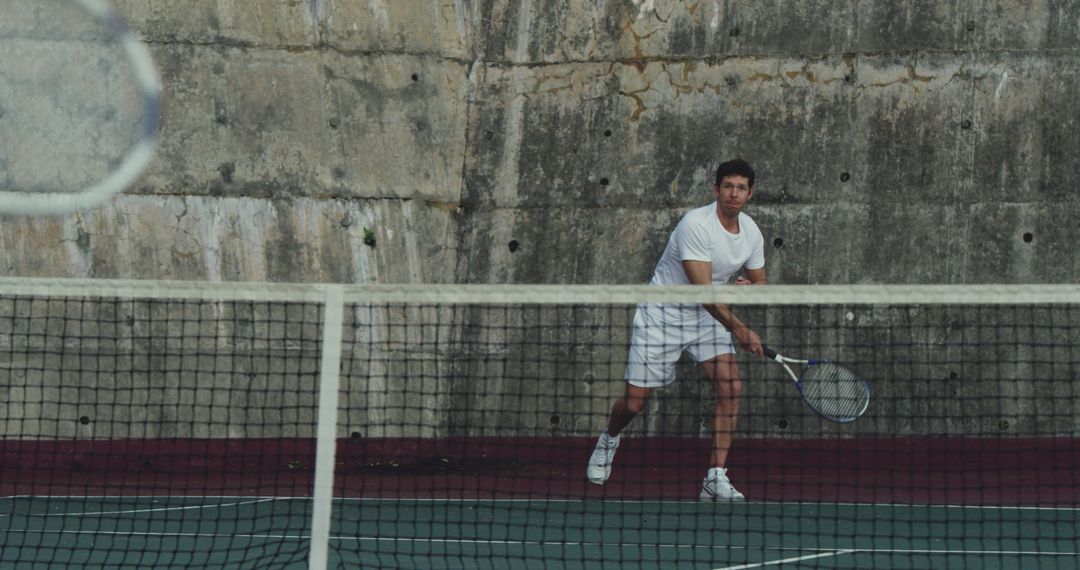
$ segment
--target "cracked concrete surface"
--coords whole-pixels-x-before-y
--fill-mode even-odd
[[[283,3],[200,0],[186,4],[117,0],[117,5],[152,48],[166,85],[162,151],[141,183],[102,207],[57,223],[0,219],[7,275],[311,281],[635,283],[646,279],[656,252],[681,211],[708,200],[708,173],[720,159],[742,155],[760,168],[760,187],[750,208],[772,240],[786,245],[769,253],[771,282],[1002,282],[1069,280],[1080,268],[1070,245],[1077,225],[1049,222],[1046,212],[1080,213],[1075,187],[1078,103],[1080,22],[1074,9],[1045,10],[1012,0],[967,5],[923,3],[752,2],[737,0],[467,0],[410,2],[322,0]],[[878,235],[881,227],[944,234],[938,242],[916,245]],[[365,227],[377,234],[375,249],[363,243]],[[637,240],[620,240],[624,228],[639,228]],[[1015,244],[1025,232],[1038,238]]]

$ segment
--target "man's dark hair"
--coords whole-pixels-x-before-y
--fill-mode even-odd
[[[715,185],[720,185],[724,177],[733,175],[746,177],[749,183],[749,187],[753,188],[756,176],[754,170],[745,160],[739,159],[735,159],[722,163],[717,170],[715,180]]]

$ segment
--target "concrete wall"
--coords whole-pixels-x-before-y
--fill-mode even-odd
[[[1080,135],[1074,124],[1078,27],[1076,7],[1069,4],[908,2],[657,2],[586,3],[532,2],[504,12],[492,10],[490,39],[482,102],[474,113],[477,167],[468,171],[468,199],[480,205],[469,209],[460,243],[474,254],[459,258],[459,277],[465,281],[596,282],[645,280],[680,209],[708,201],[708,174],[720,159],[740,155],[757,165],[762,177],[750,212],[759,219],[769,244],[770,279],[783,283],[1073,281],[1077,274],[1077,256],[1067,244],[1077,227],[1076,160],[1068,151]],[[518,254],[507,252],[510,238],[519,242]]]
[[[1073,246],[1080,221],[1080,128],[1080,4],[1070,1],[976,0],[972,1],[866,0],[860,2],[711,0],[405,0],[201,0],[183,3],[118,0],[116,4],[151,45],[165,84],[163,143],[157,162],[137,186],[99,208],[58,219],[0,219],[0,275],[245,281],[536,283],[633,283],[646,281],[672,227],[685,209],[709,202],[710,175],[721,160],[741,155],[759,168],[759,183],[749,210],[766,233],[769,280],[781,283],[893,283],[1076,282],[1080,260]],[[520,428],[581,434],[595,431],[620,383],[624,345],[613,341],[592,358],[602,370],[562,368],[532,375],[570,380],[556,426],[545,411]],[[993,377],[1034,394],[1032,371],[957,372],[955,362],[927,354],[917,371],[889,369],[882,397],[894,417],[920,417],[902,398],[919,392],[908,383]],[[698,430],[708,389],[699,382],[680,386],[654,402],[652,430]],[[494,394],[509,394],[531,409],[544,409],[528,393],[463,386],[456,400],[431,401],[426,422],[444,434],[467,429],[437,411],[467,408],[490,420]],[[1074,420],[1037,423],[1038,410],[997,410],[987,425],[866,425],[864,431],[989,433],[1009,417],[1029,417],[1027,433],[1075,433]],[[352,408],[373,413],[342,429],[390,435],[377,412],[408,396],[408,387],[389,383],[382,394],[351,395]],[[447,389],[468,376],[491,377],[492,361],[479,358],[430,372]],[[764,434],[793,412],[769,413],[753,429]],[[1055,382],[1073,382],[1078,372],[1068,367],[1049,373]],[[884,331],[900,316],[880,314],[868,317]],[[994,316],[959,320],[976,331]],[[566,364],[560,347],[539,361]],[[522,365],[535,360],[524,352],[504,358]],[[751,378],[776,376],[750,363]],[[490,325],[492,316],[471,315],[469,323]],[[384,371],[387,378],[408,378],[410,371]],[[758,395],[786,388],[761,385]],[[756,322],[783,321],[760,313]]]
[[[116,4],[151,45],[166,84],[163,147],[152,170],[135,188],[100,208],[52,221],[0,219],[1,272],[10,275],[236,280],[382,282],[620,283],[645,281],[674,221],[684,209],[709,201],[708,176],[720,160],[741,155],[758,167],[761,178],[750,210],[767,233],[770,279],[787,283],[908,282],[1052,282],[1076,280],[1078,260],[1070,245],[1078,229],[1076,103],[1080,7],[1069,1],[787,1],[566,0],[346,1],[202,0],[180,4],[123,0]],[[363,244],[364,227],[375,232],[375,248]]]

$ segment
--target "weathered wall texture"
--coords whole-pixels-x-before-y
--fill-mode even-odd
[[[1080,2],[1072,0],[798,0],[191,0],[183,2],[116,0],[150,44],[160,67],[166,91],[161,155],[140,185],[94,210],[52,219],[0,219],[0,275],[222,280],[410,283],[644,283],[681,212],[710,201],[710,175],[720,160],[740,156],[756,164],[761,177],[749,210],[766,233],[769,281],[781,283],[968,283],[1077,282],[1080,262],[1074,243],[1080,230],[1080,98]],[[1056,368],[1046,375],[1013,371],[1012,363],[985,372],[961,347],[935,361],[930,344],[913,351],[928,358],[879,380],[877,396],[888,415],[857,429],[895,433],[993,433],[1000,421],[1011,421],[1027,434],[1076,433],[1072,411],[1041,420],[1037,411],[1004,407],[995,386],[1038,392],[1040,378],[1075,385],[1076,367]],[[462,387],[429,408],[474,411],[479,419],[516,415],[492,394],[513,394],[530,415],[525,429],[591,435],[620,387],[627,329],[622,325],[585,365],[550,347],[537,360],[553,365],[535,374],[553,383],[522,388],[564,396],[552,402],[512,391],[513,373],[495,377],[502,360],[460,361],[434,376]],[[637,429],[695,431],[703,425],[710,388],[698,381],[661,394]],[[344,432],[396,435],[392,408],[409,388],[386,379],[382,392],[352,395]],[[777,393],[786,408],[747,421],[760,432],[805,412],[784,385],[750,384],[749,398]],[[944,377],[950,389],[994,392],[969,409],[926,410]],[[448,415],[428,420],[443,434],[506,429],[512,423],[460,426]],[[500,358],[523,367],[537,359],[525,343]],[[996,317],[987,314],[949,334],[969,334]],[[773,376],[757,361],[747,366],[753,376]],[[869,312],[886,331],[894,316]],[[491,379],[492,389],[468,383],[472,376]]]
[[[1075,281],[1080,261],[1070,245],[1080,226],[1080,200],[1074,190],[1080,169],[1077,90],[1080,85],[1080,5],[1070,1],[921,1],[551,0],[306,0],[201,0],[181,3],[122,0],[117,4],[154,49],[166,88],[163,148],[152,170],[136,188],[95,210],[48,221],[0,219],[4,275],[237,280],[380,282],[626,283],[644,281],[681,211],[709,201],[709,174],[720,160],[740,155],[758,166],[761,179],[750,210],[767,234],[770,280],[787,283]],[[374,231],[375,248],[364,244],[364,228]]]
[[[224,0],[177,3],[117,2],[118,6],[151,45],[165,85],[163,141],[157,161],[139,185],[101,207],[60,219],[0,219],[3,273],[9,275],[256,281],[379,282],[453,282],[469,91],[466,64],[452,53],[416,53],[417,46],[398,46],[388,38],[398,35],[387,28],[386,46],[376,49],[382,19],[373,17],[366,2],[353,5],[269,1],[233,2]],[[438,26],[409,13],[396,19],[431,30]],[[441,46],[454,43],[424,35]]]
[[[467,213],[462,234],[459,278],[468,281],[624,282],[645,280],[681,208],[706,202],[709,170],[721,159],[741,155],[758,166],[762,177],[750,212],[760,220],[769,244],[770,280],[787,283],[1075,281],[1078,257],[1068,245],[1078,228],[1077,159],[1070,154],[1080,135],[1074,124],[1079,10],[1070,4],[907,2],[601,2],[571,10],[564,2],[525,3],[515,12],[493,10],[485,55],[491,60],[469,132],[478,165],[467,172]],[[509,254],[507,239],[518,240],[518,253]]]

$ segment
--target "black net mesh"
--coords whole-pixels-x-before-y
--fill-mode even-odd
[[[1073,304],[785,303],[782,297],[735,308],[741,317],[783,354],[842,362],[870,383],[872,399],[863,417],[847,425],[826,421],[808,407],[778,364],[740,351],[729,357],[738,387],[682,350],[698,331],[676,327],[647,349],[653,365],[673,351],[674,383],[651,390],[622,432],[598,484],[589,480],[586,467],[626,388],[637,303],[610,300],[604,293],[550,304],[531,303],[527,289],[516,302],[382,301],[363,288],[350,289],[344,305],[326,304],[315,295],[278,297],[273,288],[238,296],[232,288],[167,296],[140,290],[109,295],[44,290],[0,295],[0,567],[304,567],[319,548],[331,567],[447,568],[754,567],[784,563],[802,567],[1074,567],[1079,558],[1080,354],[1075,333],[1080,314]],[[317,463],[318,424],[333,420],[334,413],[329,463]],[[332,474],[329,504],[314,500],[316,475]],[[720,400],[739,396],[729,439],[717,438],[731,412]],[[341,384],[327,405],[319,400],[321,382],[332,376]],[[312,540],[316,520],[329,520],[329,537]],[[326,310],[343,316],[340,330],[326,330]],[[340,347],[341,358],[324,367],[327,346]],[[701,502],[704,495],[733,498],[733,488],[743,500]],[[807,377],[808,394],[824,383]]]

